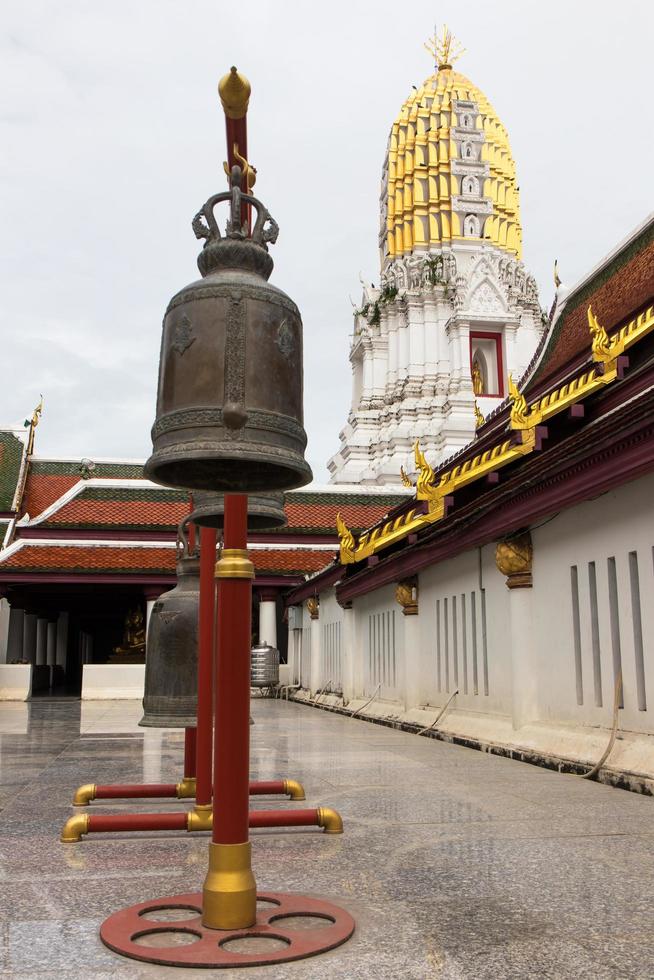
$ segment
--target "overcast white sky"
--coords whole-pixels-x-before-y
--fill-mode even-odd
[[[235,63],[254,86],[249,115],[250,158],[259,171],[256,191],[281,225],[272,280],[294,298],[303,313],[305,336],[305,423],[309,437],[308,456],[318,482],[326,482],[326,459],[336,450],[351,396],[347,340],[352,327],[349,294],[359,300],[359,272],[378,282],[377,234],[379,181],[388,130],[405,96],[432,72],[423,44],[435,21],[446,22],[468,50],[457,66],[486,93],[509,131],[521,190],[524,260],[539,282],[542,306],[551,304],[554,257],[565,282],[574,282],[643,219],[652,206],[651,177],[653,171],[651,49],[654,4],[632,0],[477,0],[432,2],[253,0],[241,4],[208,0],[33,0],[4,2],[0,54],[0,292],[1,356],[0,425],[27,417],[43,392],[47,403],[35,446],[39,455],[146,457],[150,451],[162,314],[170,295],[197,276],[191,217],[210,194],[223,188],[224,126],[216,91],[217,79]]]

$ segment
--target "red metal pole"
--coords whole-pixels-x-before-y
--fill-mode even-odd
[[[186,727],[185,732],[184,759],[183,774],[185,779],[191,779],[196,777],[196,727]]]
[[[198,678],[197,722],[196,806],[207,806],[211,804],[212,796],[212,748],[213,726],[213,673],[215,614],[215,565],[217,533],[213,528],[200,527],[200,574]]]
[[[214,731],[214,804],[213,843],[230,845],[247,842],[249,799],[249,710],[250,676],[249,653],[251,638],[251,578],[219,577],[215,704],[216,712]],[[224,505],[224,553],[232,551],[245,552],[247,544],[247,496],[227,494]]]
[[[204,883],[202,920],[205,927],[220,929],[237,929],[249,927],[256,921],[256,884],[251,866],[251,849],[248,832],[249,802],[249,729],[251,602],[254,568],[247,555],[247,499],[245,495],[226,494],[224,505],[224,538],[221,558],[215,567],[218,584],[217,637],[214,678],[215,696],[213,812],[212,841],[209,852],[209,869]]]

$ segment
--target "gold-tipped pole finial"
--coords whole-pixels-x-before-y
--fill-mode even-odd
[[[239,72],[236,67],[232,66],[231,71],[222,77],[218,85],[218,92],[226,116],[231,119],[241,119],[247,114],[251,87],[247,78]]]
[[[435,27],[434,33],[424,45],[425,49],[431,54],[434,59],[435,68],[440,71],[452,68],[453,63],[465,53],[465,49],[453,35],[446,25],[443,25],[441,36],[438,35],[438,29]]]

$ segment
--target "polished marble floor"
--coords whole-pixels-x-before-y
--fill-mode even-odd
[[[544,978],[555,980],[647,980],[654,977],[654,800],[587,781],[294,704],[254,700],[252,778],[298,778],[306,785],[308,806],[333,805],[345,818],[345,835],[328,837],[315,830],[254,831],[252,835],[255,872],[260,889],[318,894],[346,907],[357,919],[357,932],[347,945],[315,959],[246,971],[179,970],[123,960],[104,947],[97,936],[100,922],[115,910],[147,899],[201,889],[207,854],[207,836],[179,834],[94,836],[72,846],[58,841],[75,786],[84,782],[176,781],[181,775],[182,733],[139,730],[140,706],[130,702],[0,704],[0,977],[123,980],[130,978],[232,976],[323,980],[394,980]],[[93,812],[186,808],[186,803],[94,803]]]

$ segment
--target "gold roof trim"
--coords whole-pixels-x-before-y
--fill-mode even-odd
[[[513,405],[510,420],[514,435],[442,473],[437,484],[435,471],[427,461],[417,440],[414,449],[418,478],[416,486],[416,501],[427,501],[427,513],[421,513],[415,508],[364,533],[356,541],[338,516],[337,523],[341,540],[341,564],[347,564],[361,561],[416,532],[441,520],[445,515],[445,497],[533,451],[536,444],[536,426],[616,379],[618,375],[617,358],[628,348],[654,330],[654,304],[610,337],[602,338],[601,352],[593,346],[591,351],[593,359],[603,358],[601,368],[592,368],[528,405],[511,379],[510,392]],[[349,536],[346,548],[341,531],[341,524]],[[591,335],[595,338],[596,334],[593,320]],[[605,348],[611,354],[610,359],[606,360]],[[589,308],[589,325],[592,316]],[[520,412],[514,412],[517,404]]]

